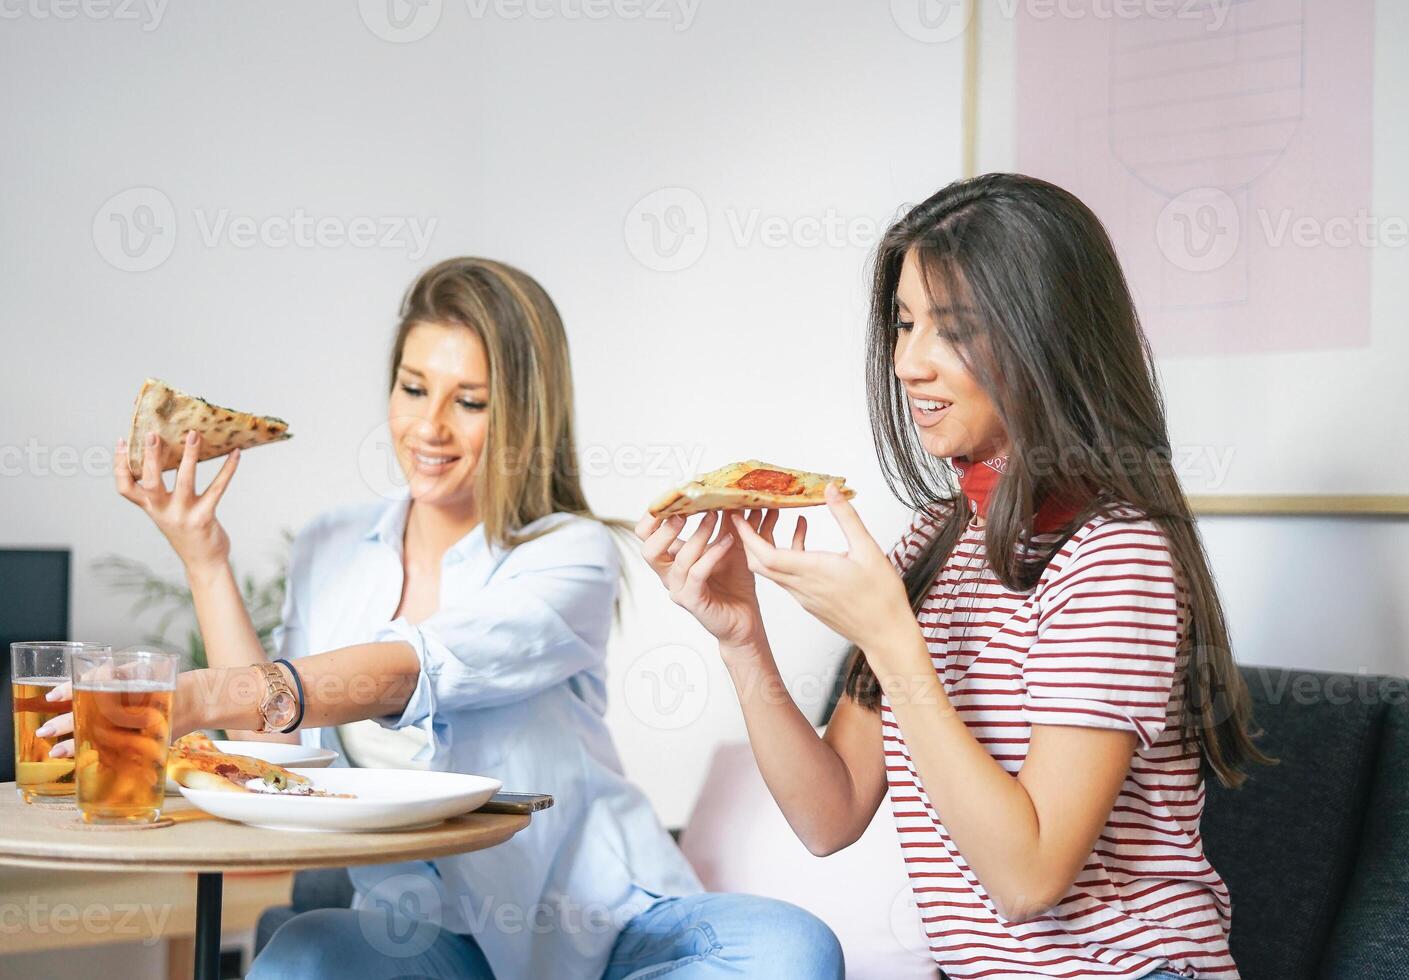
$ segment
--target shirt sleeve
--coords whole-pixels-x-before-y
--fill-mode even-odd
[[[296,536],[291,546],[288,565],[285,576],[285,589],[280,622],[271,632],[271,645],[276,652],[275,658],[293,660],[308,653],[308,635],[305,622],[308,606],[307,590],[310,586],[309,562],[314,525],[310,524]]]
[[[1075,545],[1068,561],[1043,588],[1038,603],[1037,638],[1024,659],[1025,711],[1029,724],[1067,725],[1132,731],[1145,749],[1152,746],[1164,730],[1175,678],[1182,621],[1176,570],[1165,539],[1153,522],[1102,524]]]
[[[403,641],[413,646],[421,666],[417,685],[401,716],[382,720],[393,728],[419,724],[435,732],[436,712],[505,705],[538,694],[584,671],[602,668],[616,597],[619,562],[609,531],[595,521],[577,520],[515,547],[492,578],[481,589],[415,625],[400,617],[378,629],[373,642]]]

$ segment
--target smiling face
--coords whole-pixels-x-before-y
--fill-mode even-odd
[[[973,315],[961,298],[952,298],[928,286],[915,248],[905,254],[896,290],[897,327],[893,370],[905,389],[921,446],[931,455],[942,458],[964,456],[977,461],[1006,453],[1007,436],[994,403],[961,357],[963,346],[974,341],[976,328]]]
[[[398,462],[407,479],[411,498],[419,503],[473,509],[475,478],[485,445],[488,427],[489,364],[484,345],[475,332],[458,324],[420,322],[413,326],[407,334],[389,403],[388,420]]]

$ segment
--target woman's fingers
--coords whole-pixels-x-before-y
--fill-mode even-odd
[[[664,519],[648,512],[643,516],[635,527],[634,532],[639,539],[644,542],[658,529]]]
[[[115,446],[113,465],[115,484],[119,494],[130,501],[141,504],[141,500],[129,465],[127,440],[120,437]]]
[[[74,754],[74,741],[70,738],[58,743],[51,748],[49,755],[50,758],[72,758]]]
[[[679,530],[684,524],[684,518],[672,517],[660,523],[644,540],[641,549],[643,557],[659,576],[664,577],[672,563],[672,557],[674,553],[670,551],[671,544],[676,541]]]
[[[716,566],[735,545],[736,539],[726,523],[719,536],[689,570],[686,576],[686,584],[693,587],[700,587],[706,582]]]
[[[797,551],[801,551],[805,550],[805,545],[807,529],[807,522],[805,516],[799,514],[795,527],[792,539],[791,549]]]
[[[673,591],[682,585],[692,566],[704,552],[709,543],[714,530],[720,519],[719,512],[710,511],[703,515],[695,530],[686,541],[683,547],[677,551],[671,564],[669,585]]]
[[[38,738],[50,739],[60,736],[72,735],[73,729],[73,715],[71,711],[57,716],[50,719],[43,725],[36,729],[35,734]]]
[[[772,564],[772,557],[776,550],[772,543],[761,536],[750,521],[742,517],[734,519],[734,530],[748,557],[748,563],[750,570],[776,582],[778,579]]]
[[[139,484],[148,501],[155,503],[162,503],[168,495],[161,473],[160,463],[161,447],[156,433],[148,433],[144,442],[142,476]]]
[[[824,491],[828,507],[844,534],[848,543],[848,553],[858,557],[868,551],[878,551],[879,547],[869,533],[849,500],[841,491],[836,483],[829,483]]]
[[[780,515],[781,511],[777,508],[763,511],[763,516],[761,522],[758,526],[760,536],[772,543],[774,530]]]
[[[231,481],[239,463],[241,453],[240,449],[236,448],[230,452],[216,475],[199,499],[209,512],[213,512]]]
[[[200,438],[194,430],[188,430],[183,441],[183,451],[175,482],[174,493],[178,498],[189,500],[195,498],[195,474]]]

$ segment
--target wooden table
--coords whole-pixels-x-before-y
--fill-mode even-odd
[[[273,871],[383,863],[427,859],[483,849],[503,843],[530,823],[528,815],[470,813],[424,829],[370,833],[315,833],[266,830],[217,819],[192,819],[197,810],[183,798],[168,798],[162,812],[178,821],[170,826],[109,828],[85,825],[73,806],[27,805],[20,800],[12,783],[0,783],[0,864],[39,868],[102,871],[197,872],[195,975],[199,980],[218,980],[223,874],[227,871]]]

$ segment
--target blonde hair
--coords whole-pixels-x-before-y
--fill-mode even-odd
[[[484,455],[477,474],[476,494],[486,539],[508,548],[536,536],[519,533],[524,526],[551,513],[562,512],[595,518],[586,501],[579,480],[573,430],[573,391],[566,335],[558,311],[544,289],[526,273],[505,264],[481,258],[453,258],[427,269],[405,294],[391,358],[389,390],[394,390],[407,336],[420,323],[458,324],[474,332],[483,343],[489,364],[488,425]]]

